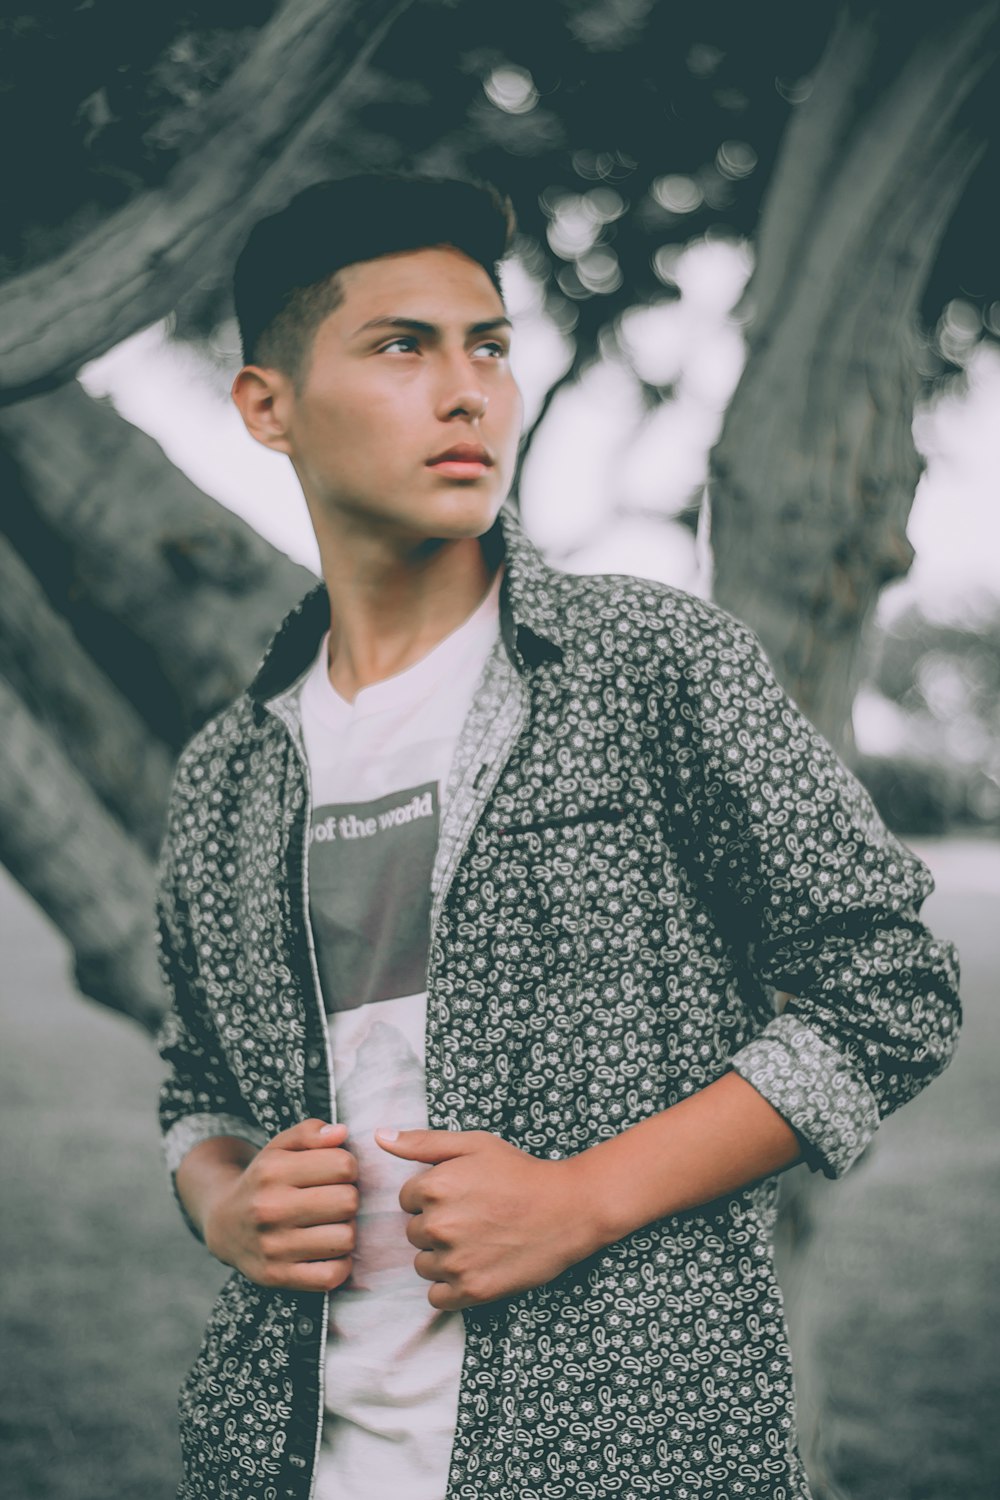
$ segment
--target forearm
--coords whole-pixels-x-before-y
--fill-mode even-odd
[[[229,1191],[257,1153],[257,1148],[248,1141],[237,1137],[220,1135],[202,1141],[186,1154],[177,1169],[175,1180],[177,1193],[189,1218],[204,1240],[206,1220],[219,1196]]]
[[[746,1081],[731,1071],[694,1095],[578,1155],[572,1161],[582,1184],[581,1199],[589,1216],[588,1236],[596,1250],[659,1218],[692,1209],[795,1165],[802,1157],[800,1139],[780,1114]]]

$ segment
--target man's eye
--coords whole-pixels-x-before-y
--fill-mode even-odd
[[[387,352],[398,348],[402,348],[402,352],[412,352],[417,346],[417,341],[415,337],[411,336],[400,336],[392,340],[381,346],[380,352]]]
[[[493,358],[501,359],[506,357],[508,352],[506,346],[497,341],[489,341],[478,346],[476,352],[489,354]]]

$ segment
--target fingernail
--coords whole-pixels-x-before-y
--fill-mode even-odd
[[[330,1123],[321,1127],[319,1134],[322,1137],[328,1136],[336,1132],[339,1127],[338,1123]]]
[[[397,1140],[400,1133],[398,1129],[394,1127],[378,1127],[375,1132],[377,1136],[389,1142],[393,1142]]]

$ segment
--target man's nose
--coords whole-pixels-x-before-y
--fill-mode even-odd
[[[465,415],[474,420],[480,418],[484,415],[488,405],[488,396],[480,390],[470,390],[457,395],[449,407],[447,412],[449,416]]]
[[[485,413],[489,400],[488,394],[483,388],[477,373],[471,368],[467,356],[460,359],[449,361],[443,373],[439,392],[438,415],[447,418],[464,415],[472,420],[480,419]]]

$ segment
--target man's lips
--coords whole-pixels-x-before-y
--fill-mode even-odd
[[[457,444],[427,461],[428,466],[446,466],[484,468],[492,466],[494,461],[492,455],[482,445],[470,444]]]

